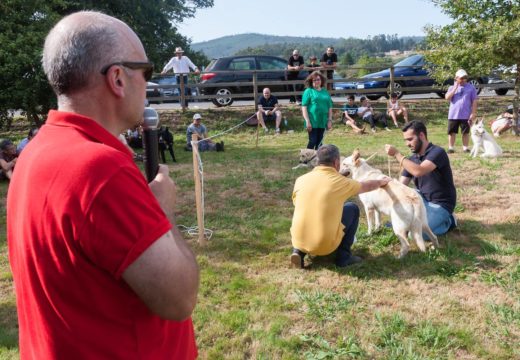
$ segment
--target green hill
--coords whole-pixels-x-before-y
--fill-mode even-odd
[[[340,42],[340,38],[305,37],[283,36],[279,36],[251,33],[226,36],[212,40],[191,44],[191,48],[197,51],[200,51],[210,58],[213,58],[233,55],[247,47],[254,48],[268,45],[289,43],[294,44],[309,44],[322,43],[325,47],[329,45],[335,46]]]

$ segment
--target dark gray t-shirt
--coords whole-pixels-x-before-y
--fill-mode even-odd
[[[444,149],[431,143],[430,143],[422,157],[417,154],[413,154],[409,159],[415,163],[420,164],[425,160],[429,160],[435,164],[436,168],[428,174],[416,178],[404,169],[401,175],[410,178],[414,181],[416,187],[428,202],[440,205],[449,212],[453,213],[456,202],[456,190],[454,184],[452,172],[448,155]]]

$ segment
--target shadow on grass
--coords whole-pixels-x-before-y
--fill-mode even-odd
[[[517,224],[511,223],[487,227],[476,221],[469,220],[462,223],[459,228],[439,238],[441,248],[421,253],[414,244],[411,244],[411,251],[402,259],[397,258],[400,246],[397,241],[385,247],[381,253],[374,255],[374,244],[370,243],[371,239],[366,239],[353,247],[353,253],[363,258],[364,262],[345,268],[339,268],[334,265],[335,254],[313,258],[312,265],[309,269],[310,271],[325,268],[338,273],[352,276],[362,279],[376,279],[381,278],[406,280],[404,279],[422,278],[434,276],[449,279],[461,278],[481,270],[500,269],[503,265],[497,257],[501,255],[518,254],[520,251],[519,242],[514,235],[518,230]],[[488,241],[487,238],[499,234],[503,240],[499,243]],[[391,230],[386,229],[381,232],[390,232]]]
[[[18,349],[18,331],[17,314],[16,307],[14,303],[2,303],[0,306],[0,348],[9,349]]]

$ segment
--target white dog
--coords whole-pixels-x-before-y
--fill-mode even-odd
[[[502,151],[501,147],[497,144],[494,138],[484,129],[483,119],[479,120],[471,128],[471,136],[473,143],[473,147],[470,153],[471,157],[475,157],[478,155],[479,149],[483,149],[482,157],[496,158],[502,155]]]
[[[311,149],[300,149],[299,164],[291,169],[295,170],[301,168],[313,168],[318,165],[317,150]]]
[[[422,233],[425,232],[432,241],[434,247],[439,247],[437,238],[433,233],[428,225],[426,210],[421,196],[414,190],[394,179],[386,186],[370,192],[359,194],[359,197],[364,206],[366,214],[368,226],[368,234],[371,234],[373,229],[376,230],[381,226],[380,214],[382,213],[390,216],[394,232],[401,242],[401,248],[399,258],[405,256],[409,250],[408,233],[415,241],[420,250],[424,252],[426,249]],[[356,150],[353,155],[344,159],[341,164],[340,173],[347,176],[351,174],[353,179],[359,181],[373,180],[382,178],[384,175],[380,170],[370,167],[364,159],[360,158],[360,153]]]

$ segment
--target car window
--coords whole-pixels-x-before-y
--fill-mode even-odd
[[[424,57],[421,55],[413,55],[395,64],[395,66],[420,66],[424,65]]]
[[[228,67],[229,70],[255,70],[255,65],[254,58],[241,58],[237,59],[233,59],[229,64]]]
[[[275,70],[286,69],[288,63],[281,59],[271,58],[259,58],[259,68],[262,70]]]

